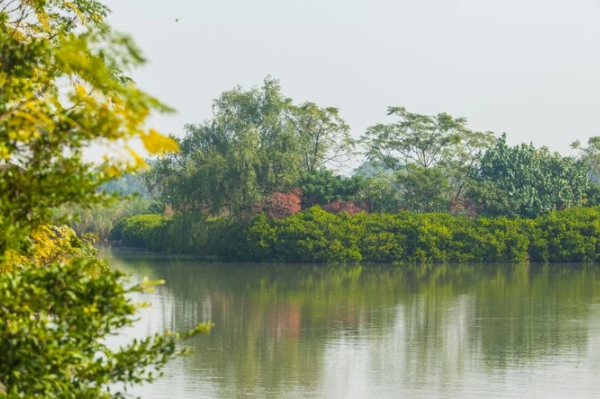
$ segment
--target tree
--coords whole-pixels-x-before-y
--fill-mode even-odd
[[[176,210],[187,212],[202,212],[208,209],[212,213],[228,212],[232,214],[244,213],[263,197],[276,192],[287,192],[297,187],[302,174],[313,172],[326,163],[341,161],[348,153],[352,144],[348,132],[348,127],[338,114],[336,108],[321,108],[310,102],[296,107],[290,98],[283,96],[278,80],[267,77],[261,88],[244,89],[239,87],[224,93],[213,104],[213,118],[202,123],[186,125],[186,136],[180,141],[181,153],[172,155],[154,165],[150,180],[151,186],[161,192],[166,202],[173,204]]]
[[[367,212],[388,213],[393,213],[398,211],[400,206],[399,204],[397,188],[385,177],[373,177],[365,179],[365,183],[355,196],[356,202],[362,205]]]
[[[470,201],[465,195],[471,181],[470,177],[472,173],[478,166],[484,153],[495,144],[496,139],[493,133],[489,132],[476,132],[468,130],[463,130],[460,135],[460,143],[451,150],[451,156],[444,160],[441,166],[444,172],[449,178],[449,183],[452,188],[451,193],[452,197],[451,201],[455,203],[461,203]]]
[[[401,195],[408,197],[404,204],[411,207],[418,204],[423,195],[433,196],[435,204],[443,196],[448,204],[452,199],[457,200],[463,197],[470,172],[477,164],[481,153],[492,145],[494,138],[492,132],[475,132],[468,129],[466,118],[455,118],[445,113],[432,116],[411,113],[402,107],[388,107],[388,114],[399,118],[398,122],[390,124],[378,124],[369,128],[361,140],[367,151],[367,160],[373,165],[381,165],[382,169],[396,171],[399,175],[397,181]],[[440,176],[445,176],[447,183],[440,185]],[[419,182],[418,179],[433,178],[432,182]],[[422,209],[424,207],[418,206],[412,210]],[[434,172],[425,170],[435,168]]]
[[[350,128],[344,120],[340,118],[338,109],[333,107],[321,108],[309,101],[299,106],[292,107],[289,116],[299,136],[303,167],[306,172],[311,173],[326,165],[338,166],[350,159],[354,143],[350,136]]]
[[[103,21],[108,9],[95,0],[80,0],[75,3],[63,1],[17,1],[1,0],[0,5],[0,58],[2,67],[0,74],[0,164],[12,163],[20,169],[0,168],[0,253],[15,246],[37,226],[47,221],[53,208],[64,202],[97,202],[103,197],[95,192],[96,187],[118,175],[122,167],[138,166],[142,163],[138,156],[134,164],[125,165],[123,160],[110,159],[99,169],[94,169],[82,159],[82,149],[93,142],[111,143],[118,139],[140,137],[150,152],[176,148],[176,144],[145,126],[145,117],[151,110],[168,110],[160,102],[141,91],[119,72],[118,67],[136,66],[144,60],[128,37],[112,32]]]
[[[547,147],[535,148],[531,143],[510,147],[506,144],[506,138],[504,134],[497,142],[495,146],[486,152],[473,176],[475,183],[471,195],[476,203],[482,205],[484,214],[493,216],[524,217],[532,218],[551,211],[578,205],[583,202],[588,185],[588,175],[589,169],[584,162],[550,152]]]
[[[581,142],[578,140],[571,144],[571,148],[577,150],[579,153],[578,159],[585,163],[590,168],[590,182],[594,185],[600,184],[600,136],[589,137],[587,144],[587,147],[582,146]]]
[[[213,104],[213,119],[201,123],[186,125],[186,135],[180,142],[181,152],[154,163],[153,167],[156,171],[154,178],[165,201],[179,211],[201,212],[209,209],[213,214],[225,210],[234,214],[255,204],[264,196],[276,191],[283,192],[293,189],[301,173],[301,161],[296,131],[284,115],[290,104],[290,100],[283,96],[277,80],[266,78],[262,87],[245,90],[239,87],[224,93]]]
[[[579,140],[576,141],[571,144],[571,148],[578,151],[578,159],[582,162],[586,164],[589,169],[589,178],[590,184],[586,193],[586,197],[585,206],[596,206],[600,204],[600,136],[589,137],[587,144],[587,147],[584,147]]]
[[[402,189],[402,197],[400,201],[400,206],[406,209],[416,212],[447,212],[450,208],[450,199],[453,191],[448,179],[440,167],[424,167],[420,165],[410,164],[405,173],[397,173],[397,183]]]
[[[381,161],[386,168],[398,170],[409,164],[414,163],[425,168],[433,166],[444,161],[449,155],[450,149],[460,142],[460,133],[466,129],[466,119],[462,118],[453,119],[450,115],[443,113],[433,117],[408,112],[404,107],[388,107],[388,115],[399,116],[399,121],[392,124],[378,124],[368,128],[361,141],[368,146],[367,159]]]
[[[146,127],[147,116],[153,111],[164,111],[169,109],[136,87],[121,71],[143,63],[143,58],[130,39],[111,30],[104,21],[109,9],[94,0],[0,0],[0,304],[0,396],[9,398],[36,397],[121,398],[124,394],[110,385],[153,380],[158,370],[177,353],[174,334],[161,334],[132,344],[114,352],[101,345],[102,339],[117,329],[131,324],[135,319],[135,307],[127,299],[128,292],[145,290],[144,285],[125,290],[117,273],[109,272],[104,264],[94,257],[93,249],[68,232],[50,229],[56,207],[71,204],[91,205],[103,202],[107,198],[97,189],[104,183],[143,164],[138,155],[126,148],[118,153],[132,155],[126,158],[108,158],[100,169],[85,161],[82,152],[92,143],[111,144],[116,151],[119,144],[131,138],[140,138],[149,152],[154,154],[178,148],[175,142]],[[205,325],[190,334],[208,329]]]

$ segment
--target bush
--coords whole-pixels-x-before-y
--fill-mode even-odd
[[[532,260],[539,261],[568,262],[594,262],[600,260],[600,208],[572,208],[558,212],[552,212],[537,219],[535,236],[530,251]]]
[[[332,214],[316,206],[283,219],[269,218],[262,213],[247,221],[240,221],[230,218],[207,219],[201,215],[177,215],[169,220],[156,215],[140,215],[120,221],[112,231],[115,237],[121,234],[124,243],[172,253],[181,253],[242,261],[325,262],[373,262],[391,263],[396,262],[419,263],[507,262],[536,261],[565,262],[592,262],[600,259],[600,208],[575,208],[550,213],[537,219],[481,218],[474,219],[442,213],[429,213],[419,214],[405,211],[395,214]]]
[[[343,215],[339,216],[327,212],[318,207],[314,207],[309,210],[279,221],[273,221],[275,242],[273,255],[274,259],[289,262],[351,262],[363,260],[358,245],[360,234],[360,227],[352,223],[350,219]],[[258,259],[264,262],[269,259]]]
[[[322,209],[328,212],[336,214],[341,213],[346,213],[350,215],[354,215],[361,212],[366,211],[362,207],[352,202],[339,200],[335,201],[324,205],[323,204]]]
[[[168,221],[164,228],[162,242],[157,242],[157,245],[162,245],[162,248],[154,247],[150,249],[160,250],[169,253],[180,253],[208,257],[215,257],[226,253],[230,248],[222,248],[227,243],[235,242],[229,238],[231,229],[235,227],[234,219],[225,217],[207,218],[201,214],[185,215],[187,214],[178,214]]]
[[[257,214],[262,213],[266,214],[270,218],[274,218],[281,219],[295,214],[301,210],[301,201],[300,197],[301,193],[299,189],[296,189],[287,193],[275,192],[264,198],[261,202],[256,204],[251,211],[249,217],[253,217]]]
[[[143,215],[138,215],[119,221],[111,232],[111,238],[122,240],[123,244],[135,247],[143,247],[160,250],[162,246],[160,242],[164,236],[164,229],[166,225],[166,218],[161,215],[153,214],[147,214]]]

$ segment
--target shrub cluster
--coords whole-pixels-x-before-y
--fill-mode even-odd
[[[208,218],[178,215],[170,219],[155,215],[142,215],[122,220],[113,231],[113,238],[122,239],[126,245],[141,246],[158,251],[216,257],[229,260],[250,261],[317,262],[374,262],[443,263],[544,261],[555,262],[592,262],[600,259],[600,208],[575,208],[549,213],[536,219],[480,218],[474,219],[442,213],[422,213],[402,212],[395,214],[331,214],[317,206],[283,219],[267,218],[263,213],[246,222],[238,222],[228,218]]]

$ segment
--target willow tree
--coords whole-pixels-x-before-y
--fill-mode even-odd
[[[96,189],[112,178],[141,166],[144,162],[124,144],[130,139],[140,138],[150,154],[176,149],[176,143],[146,126],[146,119],[151,112],[168,110],[159,101],[140,90],[122,72],[143,62],[143,57],[129,38],[111,30],[105,21],[109,10],[96,0],[0,0],[0,398],[45,397],[109,398],[124,397],[119,390],[109,391],[108,386],[152,380],[154,367],[159,369],[176,353],[175,334],[158,335],[115,351],[103,347],[100,342],[108,334],[133,322],[136,308],[126,298],[127,292],[143,290],[142,286],[127,289],[122,286],[119,274],[108,271],[89,246],[64,230],[52,228],[54,208],[66,204],[97,204],[106,200]],[[115,157],[108,157],[99,169],[85,160],[82,152],[93,144],[112,147]]]
[[[228,212],[235,214],[274,192],[285,192],[297,187],[302,176],[328,164],[340,162],[346,159],[353,144],[349,136],[349,127],[339,116],[336,108],[321,108],[312,103],[297,105],[282,93],[279,82],[269,77],[264,80],[262,86],[249,89],[238,87],[223,93],[213,102],[213,118],[201,123],[186,125],[186,135],[180,141],[181,152],[170,156],[154,164],[149,174],[148,185],[159,190],[165,201],[173,205],[176,210],[198,212],[209,211],[213,213]]]
[[[186,134],[180,141],[181,151],[153,164],[152,174],[165,201],[171,204],[179,211],[211,211],[215,213],[225,210],[235,214],[244,207],[258,202],[264,195],[293,188],[300,175],[300,159],[295,131],[283,116],[291,101],[283,96],[277,80],[266,78],[262,87],[248,90],[238,87],[224,93],[213,103],[213,118],[202,123],[185,125]]]

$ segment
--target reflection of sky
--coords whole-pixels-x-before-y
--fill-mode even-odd
[[[481,357],[480,348],[467,346],[474,323],[474,297],[460,296],[449,307],[446,316],[438,330],[443,334],[429,337],[429,341],[438,343],[429,350],[412,342],[417,329],[411,329],[410,320],[417,324],[424,321],[415,315],[422,314],[422,303],[418,301],[409,309],[404,305],[398,305],[396,311],[397,322],[393,329],[383,337],[337,338],[328,343],[324,361],[326,365],[320,387],[322,397],[333,398],[471,398],[475,399],[512,398],[590,398],[600,389],[600,306],[596,306],[587,322],[589,329],[589,340],[583,353],[573,350],[532,360],[513,358],[510,366],[503,369],[487,367]]]
[[[233,300],[231,295],[214,290],[209,294],[200,292],[192,299],[177,294],[177,287],[167,285],[144,297],[153,307],[142,311],[140,322],[110,342],[114,344],[167,329],[183,329],[215,317],[221,317],[221,328],[235,326],[235,318],[260,317],[249,339],[261,340],[254,358],[236,354],[222,369],[222,353],[230,343],[220,341],[217,335],[209,342],[204,336],[191,342],[200,362],[189,358],[179,359],[168,365],[163,378],[152,386],[136,388],[135,393],[149,399],[174,398],[457,398],[465,399],[526,398],[588,398],[600,390],[600,304],[589,305],[589,313],[575,313],[574,318],[557,321],[551,312],[538,320],[534,317],[530,322],[540,324],[523,330],[531,334],[548,334],[552,339],[542,339],[535,347],[536,337],[530,337],[526,349],[539,352],[538,356],[522,356],[520,347],[506,347],[511,341],[493,342],[503,324],[481,318],[480,299],[476,292],[447,296],[428,296],[418,293],[392,306],[358,305],[354,308],[339,305],[328,313],[335,315],[327,326],[328,330],[321,341],[313,338],[312,325],[300,324],[302,308],[275,299],[264,308],[264,314],[238,314],[240,302],[250,309],[249,299]],[[317,362],[299,367],[279,359],[277,351],[296,351],[296,362]],[[298,374],[315,369],[314,381],[307,383],[306,376]],[[277,369],[264,364],[270,360],[283,367]],[[504,321],[509,324],[522,320],[515,316]],[[245,342],[238,342],[236,350],[245,351]],[[320,346],[310,354],[306,352],[312,344]],[[372,323],[376,320],[390,320],[390,323]],[[242,368],[256,369],[246,374]],[[238,381],[239,375],[251,380]]]

